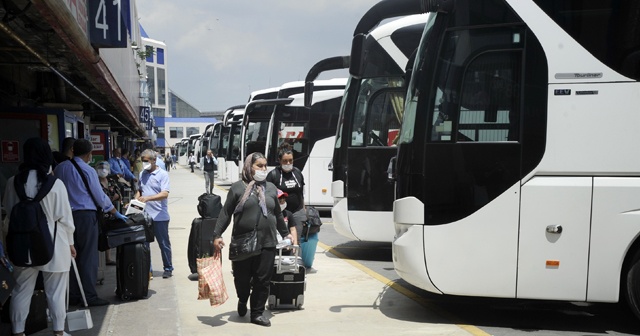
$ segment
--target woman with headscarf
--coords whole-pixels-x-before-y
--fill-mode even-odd
[[[234,219],[233,235],[239,235],[250,232],[256,228],[258,232],[258,241],[262,249],[260,254],[241,261],[232,261],[232,267],[235,287],[238,298],[237,312],[241,317],[247,313],[247,303],[250,297],[251,319],[252,323],[263,326],[271,326],[270,320],[263,314],[268,297],[270,284],[276,252],[277,233],[286,238],[292,239],[283,218],[277,196],[277,188],[271,183],[265,181],[267,173],[267,162],[264,154],[255,152],[246,157],[242,173],[242,180],[231,184],[224,206],[219,215],[214,232],[214,246],[218,255],[224,246],[222,235],[230,223],[232,214]]]
[[[40,203],[47,219],[51,235],[55,241],[53,256],[51,260],[43,266],[27,267],[14,267],[14,276],[16,280],[16,284],[12,292],[12,298],[10,304],[10,314],[13,335],[24,335],[25,325],[38,273],[43,272],[45,292],[55,335],[65,335],[64,329],[66,316],[65,296],[68,287],[71,258],[76,256],[73,234],[75,229],[70,205],[66,188],[61,180],[56,180],[52,188]],[[23,152],[24,161],[19,169],[19,173],[8,180],[4,198],[4,207],[8,210],[4,225],[8,225],[12,209],[20,200],[13,183],[24,185],[26,195],[31,198],[35,197],[39,189],[50,176],[52,169],[53,157],[49,144],[41,138],[30,138],[25,142]],[[57,222],[57,231],[55,226]]]

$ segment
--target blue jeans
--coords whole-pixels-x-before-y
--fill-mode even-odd
[[[173,271],[171,246],[168,229],[169,221],[159,221],[153,220],[153,227],[154,233],[157,242],[160,248],[163,262],[163,267],[164,271]]]

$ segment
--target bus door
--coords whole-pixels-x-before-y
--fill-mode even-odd
[[[349,209],[365,212],[386,212],[391,214],[395,194],[394,184],[387,179],[387,167],[391,158],[395,156],[397,151],[396,142],[398,138],[401,122],[405,95],[398,80],[386,80],[368,79],[361,85],[361,91],[368,91],[369,94],[359,94],[356,111],[353,116],[347,150],[347,159],[346,190]],[[356,237],[367,237],[368,226],[353,224],[370,222],[364,218],[357,218],[357,213],[349,212],[351,228]],[[388,225],[389,232],[388,237],[393,237],[393,225]]]
[[[423,135],[416,129],[413,143],[418,146],[421,139],[425,139],[423,159],[415,160],[416,167],[408,161],[405,169],[414,171],[422,165],[422,180],[398,188],[414,188],[414,192],[424,202],[424,237],[427,272],[434,285],[445,294],[469,295],[481,288],[484,294],[493,297],[515,297],[522,149],[520,138],[521,91],[523,54],[522,50],[524,35],[517,27],[448,30],[443,37],[443,45],[434,66],[436,86],[430,94],[429,110],[433,111],[426,116],[428,126]]]

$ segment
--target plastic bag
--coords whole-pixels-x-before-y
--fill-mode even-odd
[[[209,299],[211,307],[215,307],[221,305],[227,301],[228,295],[224,281],[222,271],[222,265],[220,257],[221,254],[216,255],[218,256],[197,259],[198,285],[198,300],[204,300]]]

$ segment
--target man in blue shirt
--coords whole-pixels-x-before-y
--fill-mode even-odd
[[[160,248],[163,262],[163,278],[168,278],[172,276],[173,271],[171,246],[168,229],[170,218],[168,210],[168,197],[170,188],[168,172],[158,167],[156,163],[157,155],[155,151],[148,149],[141,154],[141,159],[143,166],[143,170],[140,175],[138,192],[136,193],[135,198],[140,201],[146,203],[145,212],[152,218],[154,234]]]
[[[125,162],[121,156],[121,150],[117,147],[113,152],[113,157],[108,160],[112,174],[118,174],[119,177],[123,177],[127,181],[133,185],[137,182],[137,177],[134,176],[130,169],[130,166]]]
[[[110,212],[119,219],[126,220],[125,216],[117,212],[108,196],[104,193],[95,169],[88,165],[92,158],[92,143],[85,139],[77,139],[73,145],[74,157],[59,164],[56,168],[54,173],[56,177],[63,181],[67,190],[75,226],[74,238],[77,255],[76,260],[79,273],[89,306],[97,306],[108,305],[109,301],[99,298],[96,289],[98,266],[98,215],[96,206],[100,206],[105,213]],[[69,304],[77,304],[81,302],[81,294],[76,277],[70,276]],[[79,169],[85,177],[91,191],[91,196],[80,174]]]
[[[121,150],[121,159],[126,167],[131,171],[131,165],[129,159],[129,150],[125,148]],[[135,178],[135,175],[134,176]]]
[[[157,166],[162,169],[166,171],[167,171],[167,169],[164,161],[161,155],[156,151],[155,153],[156,155],[156,166]]]

